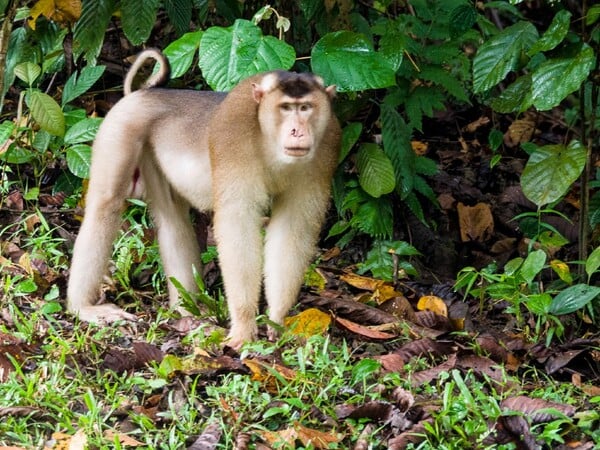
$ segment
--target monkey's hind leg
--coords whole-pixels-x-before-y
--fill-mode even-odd
[[[130,191],[136,168],[137,155],[142,149],[133,149],[119,144],[128,140],[119,137],[117,132],[110,137],[100,132],[94,147],[97,153],[93,159],[89,186],[86,201],[85,216],[74,247],[67,294],[67,306],[69,311],[78,316],[81,321],[107,323],[119,320],[137,320],[136,316],[126,312],[112,304],[96,304],[100,291],[100,287],[112,250],[112,245],[120,224],[124,201]]]
[[[200,250],[197,238],[191,222],[189,203],[173,190],[164,176],[151,160],[145,160],[143,169],[149,206],[157,231],[157,235],[162,263],[168,282],[169,301],[170,307],[177,310],[183,315],[190,315],[187,311],[180,307],[179,292],[169,278],[174,278],[189,292],[197,292],[198,288],[193,275],[193,268],[200,272],[201,268]]]

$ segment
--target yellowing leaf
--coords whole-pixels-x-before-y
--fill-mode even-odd
[[[560,279],[568,284],[572,284],[573,280],[568,265],[562,261],[556,259],[551,261],[550,262],[550,266],[553,270],[559,277]]]
[[[419,299],[417,304],[417,308],[421,311],[431,311],[435,313],[443,316],[448,318],[448,312],[447,307],[443,300],[436,296],[424,296]]]
[[[31,19],[28,19],[28,25],[35,31],[36,21],[39,16],[42,15],[48,19],[61,24],[66,24],[73,23],[81,16],[81,0],[39,0],[30,10]]]
[[[325,287],[327,280],[323,274],[317,268],[307,271],[304,277],[304,283],[308,286],[316,289],[322,291]]]
[[[395,290],[395,288],[391,285],[385,284],[378,287],[373,293],[372,298],[376,303],[380,305],[385,302],[393,298],[397,297],[401,297],[403,294]]]
[[[257,360],[258,359],[247,358],[242,361],[244,365],[248,367],[252,374],[252,380],[261,382],[269,393],[278,393],[280,387],[280,378],[287,380],[293,380],[296,376],[296,372],[289,368],[276,363],[270,364]]]
[[[384,285],[385,283],[384,281],[362,276],[352,273],[347,273],[340,276],[340,279],[345,282],[356,288],[365,290],[374,291]]]
[[[330,315],[315,308],[310,308],[303,311],[299,314],[285,319],[285,326],[293,334],[306,337],[316,335],[321,335],[325,333],[331,324],[331,319]]]

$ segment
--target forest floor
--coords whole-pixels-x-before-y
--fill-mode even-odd
[[[226,323],[217,265],[210,257],[203,271],[210,304],[205,317],[179,318],[165,310],[164,284],[154,264],[145,264],[157,255],[152,230],[135,227],[139,211],[128,216],[122,243],[130,252],[116,252],[115,274],[131,276],[131,283],[122,277],[106,285],[105,299],[118,302],[139,317],[139,322],[103,327],[76,322],[63,311],[70,250],[79,225],[80,209],[63,205],[64,196],[41,193],[39,209],[30,207],[25,192],[13,191],[0,207],[2,281],[0,307],[0,448],[267,448],[576,449],[600,448],[600,337],[596,319],[580,311],[577,321],[567,314],[559,324],[521,304],[521,280],[502,271],[506,262],[529,253],[528,227],[536,227],[535,206],[524,197],[518,181],[527,157],[517,146],[533,136],[541,143],[559,142],[566,128],[559,118],[548,116],[525,117],[505,125],[504,148],[500,161],[492,167],[493,154],[482,145],[492,119],[486,111],[449,112],[430,122],[413,144],[438,162],[440,172],[429,179],[439,201],[439,208],[430,207],[425,216],[434,218],[428,227],[406,212],[398,212],[396,236],[416,246],[423,256],[411,259],[420,275],[389,282],[356,272],[369,244],[358,239],[342,250],[323,241],[323,252],[278,342],[257,341],[236,352],[223,344]],[[569,241],[551,250],[554,261],[576,261],[578,199],[575,191],[555,208],[563,215],[548,213],[539,219],[555,228]],[[481,288],[476,297],[454,289],[459,272],[473,280],[472,289],[496,286],[505,293],[494,296]],[[548,268],[540,276],[550,284],[556,276]]]

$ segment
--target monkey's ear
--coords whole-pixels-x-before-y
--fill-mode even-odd
[[[325,90],[329,97],[332,99],[336,96],[336,85],[332,85],[327,87],[326,86]]]
[[[252,84],[253,94],[253,98],[256,102],[260,104],[260,102],[263,97],[265,93],[264,89],[259,84],[253,83]]]

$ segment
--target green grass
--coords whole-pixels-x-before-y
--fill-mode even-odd
[[[556,414],[530,428],[535,437],[546,449],[579,439],[600,443],[600,396],[591,396],[568,381],[558,381],[532,365],[524,365],[516,372],[503,372],[500,384],[471,369],[456,368],[438,374],[430,382],[414,385],[410,382],[416,372],[436,367],[445,359],[424,354],[408,359],[401,372],[386,372],[376,357],[389,354],[409,340],[403,337],[385,344],[371,343],[331,326],[328,335],[300,338],[286,331],[277,343],[258,341],[245,346],[239,358],[225,359],[221,344],[226,331],[211,324],[184,335],[172,330],[173,314],[153,306],[146,323],[120,324],[104,327],[75,323],[64,313],[57,287],[38,291],[39,279],[16,265],[6,264],[1,276],[0,355],[10,355],[0,365],[5,370],[0,387],[0,445],[40,449],[58,433],[85,436],[89,449],[124,448],[118,437],[128,436],[141,444],[141,448],[166,449],[186,448],[206,429],[219,429],[217,448],[230,449],[243,437],[253,445],[268,438],[276,441],[287,430],[300,428],[335,438],[329,448],[351,448],[363,438],[371,449],[386,449],[390,438],[417,426],[421,438],[403,449],[517,449],[515,442],[500,444],[494,437],[494,424],[508,414],[500,403],[506,398],[520,394],[578,407],[574,418]],[[22,249],[47,263],[58,274],[65,266],[64,245],[45,224],[25,233]],[[115,373],[117,365],[106,356],[114,352],[127,355],[136,341],[165,347],[167,356],[161,363],[139,364]],[[121,239],[122,247],[136,254],[144,245],[141,229],[131,226]],[[355,418],[345,417],[344,410],[369,407]],[[324,448],[298,438],[295,448]],[[124,296],[135,294],[131,285],[119,287]],[[262,368],[258,373],[247,370],[253,360]],[[462,352],[479,354],[480,348],[464,346]],[[391,411],[387,417],[379,417],[374,411]],[[140,268],[124,264],[123,273]],[[457,343],[469,338],[465,333],[455,337]],[[280,442],[273,448],[293,448]]]

